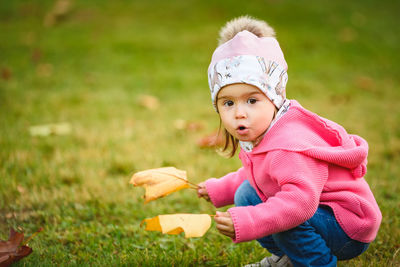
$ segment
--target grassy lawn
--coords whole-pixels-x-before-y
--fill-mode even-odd
[[[164,166],[174,166],[188,171],[189,180],[198,183],[210,177],[219,177],[238,168],[240,160],[222,158],[214,150],[198,148],[196,140],[218,128],[219,120],[212,107],[208,89],[206,72],[216,41],[218,30],[228,19],[245,14],[267,20],[276,30],[289,67],[288,98],[296,99],[305,107],[343,125],[349,132],[361,135],[369,142],[369,169],[366,177],[382,210],[383,220],[379,234],[366,253],[352,261],[342,262],[338,266],[400,266],[400,166],[399,53],[400,25],[398,15],[399,1],[282,1],[213,1],[209,0],[133,1],[74,1],[70,10],[52,26],[44,26],[44,19],[53,5],[53,1],[1,1],[0,13],[0,239],[7,239],[10,227],[21,228],[28,236],[42,226],[45,230],[29,243],[35,252],[15,265],[72,266],[111,266],[115,265],[138,266],[237,266],[259,260],[268,254],[255,241],[236,245],[218,233],[213,225],[203,238],[184,239],[183,235],[173,236],[144,231],[139,225],[141,220],[161,214],[186,212],[214,214],[216,209],[209,203],[198,199],[194,190],[187,189],[144,205],[142,197],[145,190],[128,185],[131,175],[136,171]],[[32,125],[67,122],[72,130],[68,135],[32,136],[28,130]],[[143,108],[140,100],[142,95],[152,95],[160,100],[160,107],[154,110]],[[176,120],[184,120],[202,126],[197,130],[181,130],[176,127]]]

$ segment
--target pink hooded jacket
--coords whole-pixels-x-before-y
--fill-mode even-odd
[[[206,181],[206,189],[213,204],[217,207],[233,204],[235,191],[246,178],[256,190],[263,203],[255,206],[235,207],[227,209],[233,220],[236,237],[233,241],[237,243],[256,239],[293,228],[311,218],[320,204],[332,207],[336,218],[342,228],[350,238],[363,242],[369,243],[376,237],[382,217],[380,210],[368,185],[363,177],[366,172],[368,145],[366,141],[358,136],[348,134],[342,126],[323,118],[303,108],[297,101],[291,100],[290,110],[270,128],[259,145],[250,152],[240,151],[239,156],[243,164],[242,168],[219,179],[212,178]]]

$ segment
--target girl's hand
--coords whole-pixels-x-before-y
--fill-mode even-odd
[[[233,223],[233,221],[229,212],[219,212],[217,211],[215,216],[214,219],[217,225],[216,226],[218,230],[220,233],[232,238],[233,240],[235,237],[235,231]]]
[[[198,184],[197,194],[199,198],[203,198],[208,201],[210,202],[210,198],[207,191],[205,186],[205,182],[202,182]]]

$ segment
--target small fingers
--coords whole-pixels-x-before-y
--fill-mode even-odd
[[[199,198],[203,198],[208,201],[210,201],[210,199],[207,191],[205,187],[205,183],[203,182],[201,183],[199,183],[198,186],[199,187],[197,191],[197,194]]]
[[[223,231],[225,232],[232,233],[235,231],[232,229],[233,228],[226,225],[221,224],[217,224],[216,227],[219,231]]]
[[[199,194],[202,195],[208,195],[207,192],[207,190],[203,188],[199,188],[198,191]]]
[[[217,210],[215,217],[217,219],[231,219],[231,217],[229,213],[227,212],[218,212]]]
[[[235,237],[235,233],[230,232],[221,230],[218,229],[219,232],[224,235],[234,239]]]
[[[218,231],[222,234],[232,238],[235,238],[235,231],[232,219],[230,214],[228,213],[230,212],[217,212],[215,218],[214,216],[214,220],[216,223],[216,227]]]
[[[214,219],[217,224],[218,224],[227,225],[225,226],[233,227],[233,222],[231,218],[232,217],[227,217],[215,216]]]

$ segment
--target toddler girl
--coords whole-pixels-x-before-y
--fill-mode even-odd
[[[219,179],[212,178],[199,184],[198,195],[212,202],[217,208],[234,203],[236,207],[231,208],[226,212],[216,212],[215,221],[219,231],[237,243],[255,239],[273,255],[252,266],[336,266],[338,260],[351,259],[363,253],[376,236],[381,220],[381,212],[365,179],[368,148],[367,142],[359,136],[349,134],[339,125],[305,109],[297,101],[286,99],[287,67],[284,56],[274,35],[274,30],[264,22],[247,17],[242,17],[228,23],[221,31],[220,45],[214,52],[208,71],[208,76],[213,104],[225,129],[226,141],[224,150],[231,146],[231,157],[240,144],[239,156],[244,167]]]

